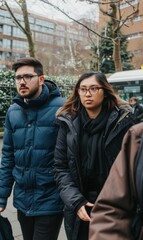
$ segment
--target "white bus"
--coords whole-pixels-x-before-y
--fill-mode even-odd
[[[131,70],[127,71],[117,72],[113,74],[109,77],[108,78],[109,83],[111,84],[115,91],[122,99],[127,100],[131,97],[134,96],[136,96],[141,104],[143,104],[143,70],[141,69],[139,70]]]

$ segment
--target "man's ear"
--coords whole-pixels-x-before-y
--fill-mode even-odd
[[[39,83],[41,86],[44,82],[44,75],[40,75],[42,76],[39,76]]]

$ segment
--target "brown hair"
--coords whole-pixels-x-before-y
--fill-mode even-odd
[[[107,107],[108,110],[113,109],[114,106],[118,104],[118,100],[115,93],[113,89],[107,80],[106,76],[101,72],[88,71],[81,75],[76,84],[69,99],[68,99],[58,112],[57,116],[58,115],[60,115],[64,112],[65,112],[71,115],[78,114],[80,111],[82,107],[79,96],[78,91],[80,84],[83,80],[92,76],[96,76],[95,77],[97,81],[103,88],[105,97],[103,103],[104,106]]]
[[[41,63],[41,62],[36,59],[31,57],[26,57],[28,58],[22,58],[17,60],[17,62],[15,62],[12,66],[12,70],[14,70],[16,72],[18,68],[22,67],[23,66],[30,66],[34,67],[34,72],[38,74],[39,76],[43,75],[43,67]]]
[[[128,100],[131,101],[132,100],[136,102],[137,104],[138,102],[138,98],[136,97],[132,97]]]

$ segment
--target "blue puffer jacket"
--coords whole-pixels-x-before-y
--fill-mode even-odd
[[[54,180],[53,163],[53,157],[56,140],[58,129],[55,123],[55,114],[59,107],[63,105],[64,101],[60,96],[59,90],[53,82],[48,82],[49,87],[43,84],[43,90],[39,97],[26,103],[23,100],[19,95],[14,98],[14,104],[8,109],[6,117],[5,129],[2,152],[2,161],[0,171],[0,207],[5,207],[7,203],[7,200],[11,193],[13,184],[15,181],[14,190],[14,206],[28,216],[45,215],[50,215],[62,212],[63,208],[63,204],[61,200]]]

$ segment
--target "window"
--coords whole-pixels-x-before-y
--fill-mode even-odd
[[[23,41],[13,40],[13,49],[19,50],[23,50],[23,51],[28,49],[28,43]]]
[[[26,38],[25,34],[18,28],[17,27],[13,27],[12,31],[12,35],[16,37],[19,37]]]
[[[135,22],[140,21],[143,19],[143,16],[136,16],[138,17],[131,18],[126,21],[126,23],[134,22],[137,21]]]
[[[53,44],[53,36],[40,33],[35,33],[36,40],[38,41],[45,42],[51,44]]]
[[[132,0],[130,1],[128,2],[130,3],[126,3],[126,2],[120,5],[121,8],[126,8],[131,6],[129,5],[133,5],[138,3],[139,2],[141,1],[139,0]]]
[[[58,38],[57,41],[57,45],[60,46],[64,46],[65,45],[65,41],[64,38]]]
[[[7,39],[3,39],[3,48],[11,48],[11,40]]]
[[[55,27],[55,23],[50,22],[41,20],[40,19],[36,19],[36,23],[34,24],[38,25],[50,28],[54,28]]]
[[[0,25],[0,33],[4,32],[3,31],[3,25]]]
[[[139,38],[142,38],[143,37],[143,33],[138,33],[134,34],[128,35],[128,40]]]
[[[11,26],[5,25],[3,25],[3,34],[10,35],[11,35]]]

